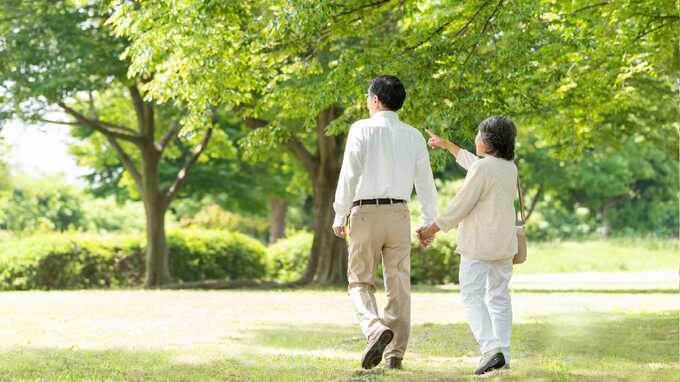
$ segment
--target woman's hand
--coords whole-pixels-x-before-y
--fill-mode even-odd
[[[429,224],[431,225],[421,227],[417,231],[418,237],[422,246],[425,247],[429,246],[432,243],[437,232],[441,231],[440,230],[436,223]]]
[[[435,134],[431,131],[428,128],[427,132],[430,136],[428,143],[431,148],[440,148],[449,149],[451,142],[446,139],[439,136]]]
[[[433,132],[428,129],[427,131],[430,136],[428,143],[431,148],[443,148],[449,151],[452,155],[456,156],[459,151],[459,147],[452,142],[433,133]]]

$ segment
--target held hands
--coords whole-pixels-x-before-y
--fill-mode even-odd
[[[346,237],[345,228],[344,226],[336,226],[338,227],[333,227],[334,234],[338,237],[343,239]]]
[[[417,235],[422,247],[426,248],[434,241],[436,233],[440,231],[440,229],[435,222],[431,224],[422,227],[417,230]]]

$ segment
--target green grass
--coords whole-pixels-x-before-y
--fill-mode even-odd
[[[427,325],[415,327],[410,345],[410,352],[403,371],[388,371],[381,367],[368,371],[360,370],[358,359],[350,360],[313,353],[326,351],[360,353],[364,341],[353,327],[317,327],[303,328],[288,326],[256,330],[252,345],[282,350],[279,354],[265,355],[254,352],[231,356],[225,356],[208,347],[197,350],[201,361],[184,362],[182,350],[156,351],[138,351],[119,349],[100,351],[87,351],[68,349],[28,349],[5,352],[0,355],[0,380],[39,380],[62,381],[98,380],[145,381],[219,381],[223,380],[244,381],[428,381],[475,380],[471,373],[476,355],[476,346],[464,322],[448,325]],[[515,344],[512,369],[494,373],[489,379],[515,381],[538,380],[561,381],[671,381],[680,371],[678,364],[678,314],[660,314],[591,316],[574,319],[557,319],[550,317],[515,326],[513,339]]]
[[[616,272],[678,269],[680,265],[680,248],[678,240],[655,241],[651,240],[593,240],[581,242],[565,242],[529,243],[528,262],[514,269],[517,274],[580,272]]]
[[[289,298],[309,303],[335,301],[328,309],[344,318],[348,304],[336,306],[343,298],[330,291],[276,292],[103,292],[0,293],[2,311],[11,319],[0,324],[13,323],[12,331],[21,333],[20,343],[7,332],[0,343],[0,381],[467,381],[480,380],[471,374],[478,356],[478,348],[465,322],[457,318],[430,323],[414,325],[403,371],[387,371],[382,366],[368,372],[361,369],[359,358],[365,342],[355,322],[343,320],[330,324],[312,324],[291,319],[297,308],[281,305],[281,299]],[[516,295],[519,320],[513,327],[513,357],[511,369],[493,373],[485,379],[496,381],[674,381],[680,371],[678,348],[678,312],[667,311],[668,301],[655,310],[639,307],[593,311],[573,309],[571,314],[551,313],[552,295],[548,295],[529,311],[521,301],[528,296]],[[215,321],[216,327],[191,327],[193,320],[220,316],[235,301],[258,300],[258,316],[230,316],[227,321]],[[429,305],[423,302],[442,295],[416,295],[417,307],[434,316],[445,299]],[[133,344],[122,345],[115,339],[127,330],[134,330]],[[211,330],[221,330],[224,334],[207,341],[197,338]],[[95,350],[80,348],[78,344],[88,343],[92,336],[100,339]],[[159,333],[177,332],[177,342],[158,339]],[[631,304],[640,296],[620,295],[616,301]],[[60,301],[47,309],[34,304],[45,299]],[[585,306],[598,307],[589,294],[582,294]],[[36,310],[52,312],[43,318],[30,317]],[[167,313],[157,311],[167,305],[175,317],[164,317]],[[108,300],[112,310],[102,311],[95,308],[108,305],[100,300]],[[74,303],[82,303],[82,309],[75,313],[70,307]],[[646,298],[659,301],[669,298],[651,294]],[[63,331],[63,335],[52,336],[52,331]],[[322,321],[325,312],[315,312]]]

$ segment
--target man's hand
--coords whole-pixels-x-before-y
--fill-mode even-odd
[[[344,226],[336,226],[338,227],[333,227],[334,234],[338,237],[343,239],[346,237],[345,228]]]
[[[428,226],[424,226],[418,229],[417,232],[419,240],[420,240],[421,246],[425,248],[429,246],[434,240],[436,233],[440,231],[440,228],[435,224],[437,223],[433,223]]]

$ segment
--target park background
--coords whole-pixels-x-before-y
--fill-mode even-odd
[[[0,1],[0,334],[0,380],[470,380],[478,350],[465,322],[457,286],[456,231],[442,235],[427,251],[412,243],[413,335],[404,371],[360,370],[358,358],[364,342],[344,291],[347,253],[345,242],[331,234],[332,204],[347,130],[353,121],[367,116],[364,94],[371,78],[381,74],[397,74],[407,87],[407,101],[399,117],[423,131],[428,128],[471,150],[478,123],[489,115],[509,115],[518,126],[517,159],[528,215],[529,261],[516,267],[512,285],[515,316],[513,367],[490,377],[501,380],[674,380],[680,371],[678,297],[680,73],[680,13],[676,1],[547,1],[359,1],[90,1]],[[453,198],[465,174],[446,152],[431,151],[441,209]],[[418,201],[410,203],[414,231],[420,218]]]

